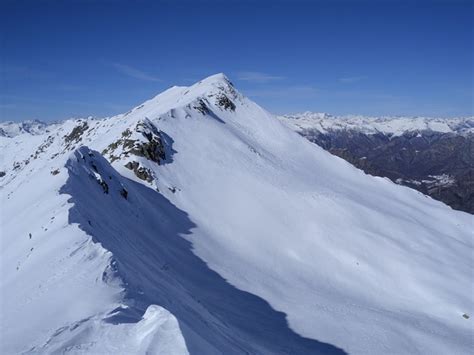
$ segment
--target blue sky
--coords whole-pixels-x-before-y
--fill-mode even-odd
[[[473,114],[473,1],[467,1],[234,1],[134,1],[104,0],[46,1],[0,0],[1,45],[0,50],[0,120],[17,120],[32,119],[53,120],[82,116],[104,116],[124,112],[172,85],[189,85],[211,74],[223,72],[231,79],[239,90],[273,113],[299,112],[308,110],[338,114],[399,115],[423,115],[448,116]]]

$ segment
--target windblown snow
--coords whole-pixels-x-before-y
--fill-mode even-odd
[[[299,136],[273,116],[238,92],[224,75],[218,73],[190,87],[174,87],[126,113],[111,118],[71,120],[47,126],[27,125],[21,130],[10,125],[0,137],[1,157],[0,174],[1,208],[0,353],[195,354],[468,354],[474,346],[472,320],[474,313],[473,216],[452,209],[413,190],[368,175]]]

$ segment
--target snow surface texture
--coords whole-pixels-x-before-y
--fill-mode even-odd
[[[351,130],[360,132],[366,134],[374,134],[381,133],[393,136],[399,136],[407,132],[424,131],[429,131],[465,135],[474,134],[474,117],[444,118],[418,117],[370,117],[354,115],[342,116],[335,116],[325,113],[321,113],[303,112],[305,113],[280,116],[278,118],[297,131],[310,130],[315,130],[322,133],[327,133],[331,131],[344,130]]]
[[[189,87],[174,87],[125,114],[105,119],[71,120],[50,126],[43,132],[11,134],[0,137],[1,158],[1,284],[0,353],[58,353],[203,354],[382,354],[466,354],[474,347],[472,321],[462,316],[474,315],[473,288],[473,215],[456,211],[413,190],[368,175],[299,136],[266,111],[237,92],[225,76],[218,74]]]

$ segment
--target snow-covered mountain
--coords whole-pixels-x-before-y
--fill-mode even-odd
[[[372,117],[356,115],[339,116],[335,116],[325,113],[304,112],[299,114],[287,115],[279,116],[280,119],[295,129],[300,131],[307,130],[315,130],[322,133],[326,133],[332,131],[354,131],[366,134],[376,134],[380,133],[392,136],[399,136],[408,132],[418,132],[426,131],[464,135],[474,134],[474,117],[441,118],[425,117],[410,117],[394,116]]]
[[[368,175],[303,138],[236,90],[224,75],[217,74],[189,87],[173,87],[123,115],[102,119],[71,120],[50,126],[42,132],[12,134],[0,136],[1,158],[1,296],[0,353],[184,354],[389,354],[466,354],[474,347],[471,316],[474,312],[473,289],[473,216],[452,209],[413,190]]]
[[[22,122],[14,122],[12,121],[0,122],[0,136],[9,137],[13,137],[24,133],[28,133],[32,135],[37,135],[44,134],[48,130],[48,126],[52,126],[54,124],[48,124],[39,120],[29,120]]]

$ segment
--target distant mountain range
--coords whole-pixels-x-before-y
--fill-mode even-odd
[[[342,158],[371,175],[387,177],[396,183],[410,187],[441,201],[458,210],[474,213],[474,117],[454,118],[403,117],[334,116],[323,113],[306,113],[278,117],[298,133],[332,153]]]

